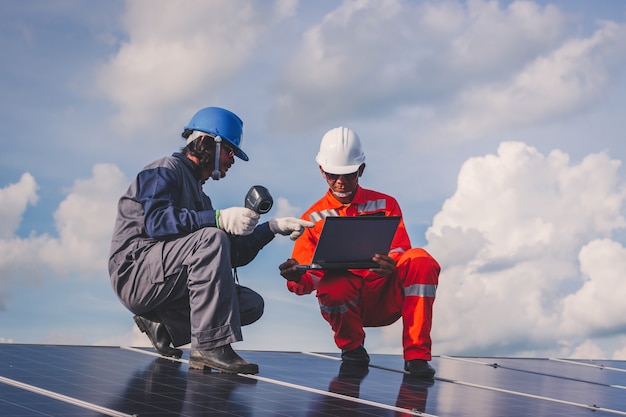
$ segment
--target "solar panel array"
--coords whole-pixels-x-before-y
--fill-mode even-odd
[[[270,416],[274,417],[319,416],[529,416],[592,416],[626,415],[626,361],[576,361],[551,359],[435,357],[431,363],[437,370],[435,381],[424,381],[408,376],[402,371],[403,359],[397,355],[373,355],[370,368],[345,368],[336,354],[291,352],[239,351],[244,358],[260,365],[259,375],[230,375],[207,371],[189,370],[187,362],[188,350],[179,361],[160,357],[150,349],[109,347],[0,344],[0,416]]]

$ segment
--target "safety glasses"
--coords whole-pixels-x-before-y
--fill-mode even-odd
[[[341,177],[342,177],[347,181],[352,181],[356,179],[358,175],[358,170],[354,172],[347,174],[333,174],[326,172],[324,172],[325,176],[328,181],[336,181]]]
[[[231,158],[235,155],[235,151],[230,147],[222,142],[222,145],[221,145],[227,153],[227,155],[230,159]]]

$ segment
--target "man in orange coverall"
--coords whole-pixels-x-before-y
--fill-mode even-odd
[[[329,216],[354,216],[369,215],[402,216],[397,200],[388,195],[360,187],[358,182],[365,169],[365,158],[358,135],[348,128],[339,127],[329,131],[323,136],[316,159],[323,178],[328,182],[329,191],[301,216],[315,223],[314,227],[306,229],[303,234],[295,243],[291,258],[279,266],[280,273],[287,281],[287,288],[300,296],[316,291],[322,315],[333,329],[336,345],[341,350],[342,363],[367,366],[370,359],[364,345],[365,334],[364,327],[377,327],[391,324],[403,317],[403,343],[404,367],[411,375],[424,378],[432,378],[436,372],[428,363],[431,358],[431,337],[432,313],[440,269],[439,264],[422,248],[412,248],[403,220],[399,224],[388,254],[375,254],[372,259],[379,264],[379,268],[356,270],[298,270],[295,265],[310,263],[325,219]]]

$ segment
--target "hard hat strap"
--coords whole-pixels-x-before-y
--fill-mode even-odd
[[[215,147],[215,161],[214,170],[212,173],[212,179],[215,180],[219,180],[221,176],[221,174],[219,170],[219,166],[221,147],[221,140],[222,140],[220,136],[216,136],[214,137]]]

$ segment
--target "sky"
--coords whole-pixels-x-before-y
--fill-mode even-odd
[[[265,185],[275,200],[274,208],[262,217],[298,216],[327,191],[314,159],[324,132],[343,125],[358,132],[368,159],[361,185],[393,196],[399,201],[413,246],[426,248],[442,266],[433,319],[433,355],[449,355],[626,359],[626,139],[626,2],[607,0],[501,1],[471,0],[363,0],[347,1],[141,0],[93,2],[78,0],[0,1],[0,342],[126,346],[150,346],[110,287],[107,260],[117,201],[139,170],[149,162],[182,149],[181,129],[199,108],[220,105],[244,119],[243,147],[251,161],[237,160],[225,179],[206,182],[204,189],[217,209],[240,205],[252,184]],[[264,350],[337,352],[329,325],[321,318],[315,295],[299,296],[288,292],[277,266],[291,255],[292,241],[279,235],[249,265],[236,269],[241,284],[257,290],[265,299],[265,315],[255,324],[243,328],[244,341],[232,345],[237,350]],[[401,322],[387,327],[367,329],[366,348],[373,353],[401,353]]]

